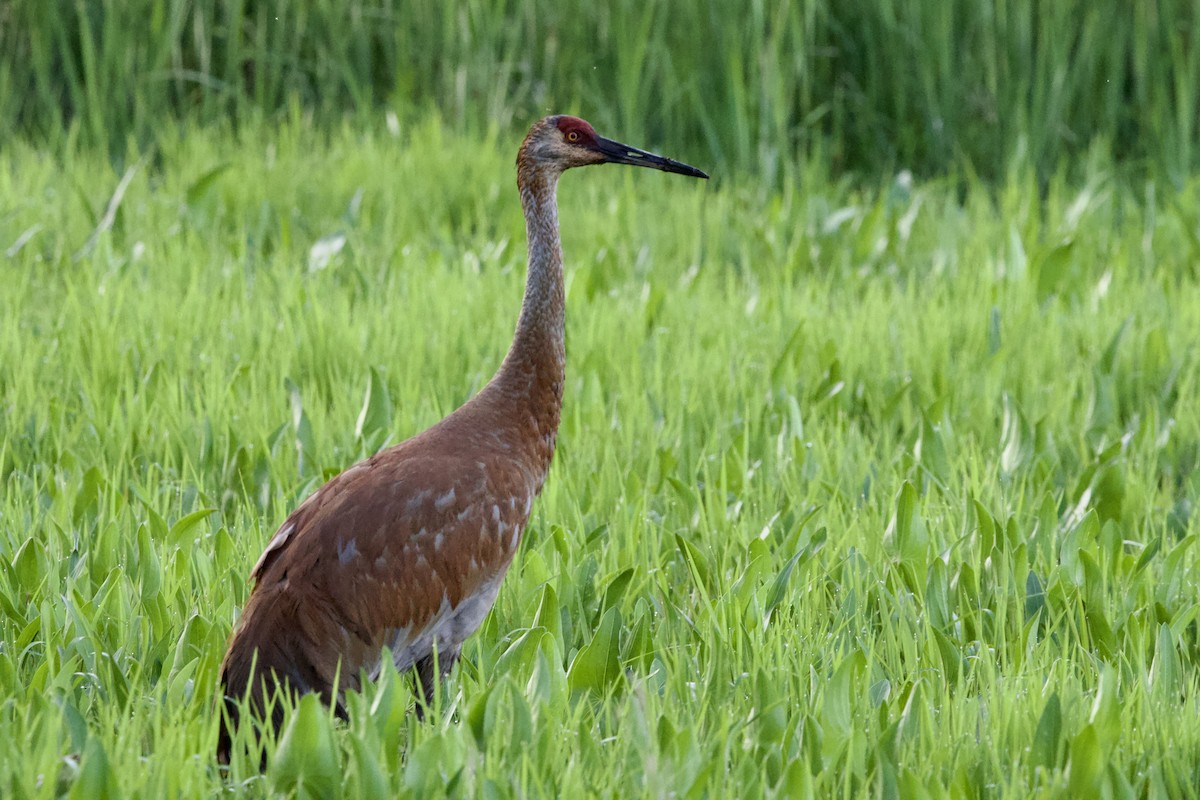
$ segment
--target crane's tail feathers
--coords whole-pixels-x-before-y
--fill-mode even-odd
[[[255,731],[246,742],[247,751],[253,747],[261,750],[260,769],[266,769],[266,751],[260,741],[264,732],[273,737],[281,735],[287,711],[295,706],[302,694],[316,692],[325,704],[332,706],[336,715],[343,720],[348,719],[348,712],[339,689],[340,669],[333,686],[323,685],[315,686],[296,669],[283,672],[272,666],[259,667],[259,655],[256,650],[247,669],[241,670],[228,661],[223,668],[220,680],[222,695],[218,702],[219,728],[216,756],[219,763],[226,765],[230,763],[237,734],[249,718]]]

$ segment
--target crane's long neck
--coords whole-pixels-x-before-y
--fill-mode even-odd
[[[523,302],[512,345],[493,383],[507,414],[523,440],[529,443],[540,470],[547,470],[553,454],[560,417],[565,366],[565,305],[562,252],[558,226],[556,196],[557,171],[533,169],[524,164],[517,174],[528,239],[528,271]]]
[[[565,330],[563,257],[559,233],[556,197],[557,173],[539,172],[529,177],[522,173],[519,187],[526,224],[528,243],[528,269],[524,296],[514,340],[502,370],[509,371],[515,369],[524,375],[531,370],[552,384],[561,384],[565,360],[564,345]]]

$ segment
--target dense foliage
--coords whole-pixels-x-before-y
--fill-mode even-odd
[[[80,138],[123,156],[128,136],[143,146],[155,142],[167,116],[203,122],[280,117],[294,105],[327,121],[352,112],[365,122],[382,106],[406,122],[432,109],[474,131],[518,127],[550,110],[575,112],[643,142],[690,145],[713,168],[746,170],[774,179],[781,162],[819,154],[837,167],[863,172],[907,168],[923,175],[967,168],[994,179],[1014,159],[1048,175],[1096,143],[1141,171],[1182,179],[1200,158],[1200,15],[1193,0],[1045,0],[880,2],[876,0],[628,0],[578,4],[547,0],[405,0],[121,0],[0,0],[0,137]]]

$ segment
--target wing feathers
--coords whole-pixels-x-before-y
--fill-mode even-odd
[[[540,486],[517,461],[407,457],[387,451],[335,477],[298,507],[274,535],[252,573],[256,583],[221,670],[227,694],[239,696],[249,684],[253,654],[257,651],[259,674],[270,670],[295,689],[319,691],[329,699],[340,667],[341,688],[357,688],[360,669],[374,674],[383,647],[391,648],[398,667],[405,668],[427,657],[436,644],[439,652],[455,651],[480,623],[491,606],[527,522],[532,500]],[[259,699],[259,686],[251,694]]]

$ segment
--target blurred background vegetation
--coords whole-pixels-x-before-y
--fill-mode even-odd
[[[549,111],[576,112],[631,142],[679,149],[723,172],[741,171],[776,180],[785,166],[808,157],[822,157],[837,172],[913,171],[920,175],[966,172],[995,178],[1016,163],[1045,176],[1079,162],[1079,155],[1096,149],[1133,171],[1179,179],[1197,167],[1200,30],[1196,0],[623,0],[581,4],[537,0],[0,0],[0,142],[16,137],[52,147],[74,142],[107,149],[117,160],[182,126],[304,115],[319,125],[380,125],[389,110],[401,124],[433,111],[464,131],[523,129],[529,120]]]

